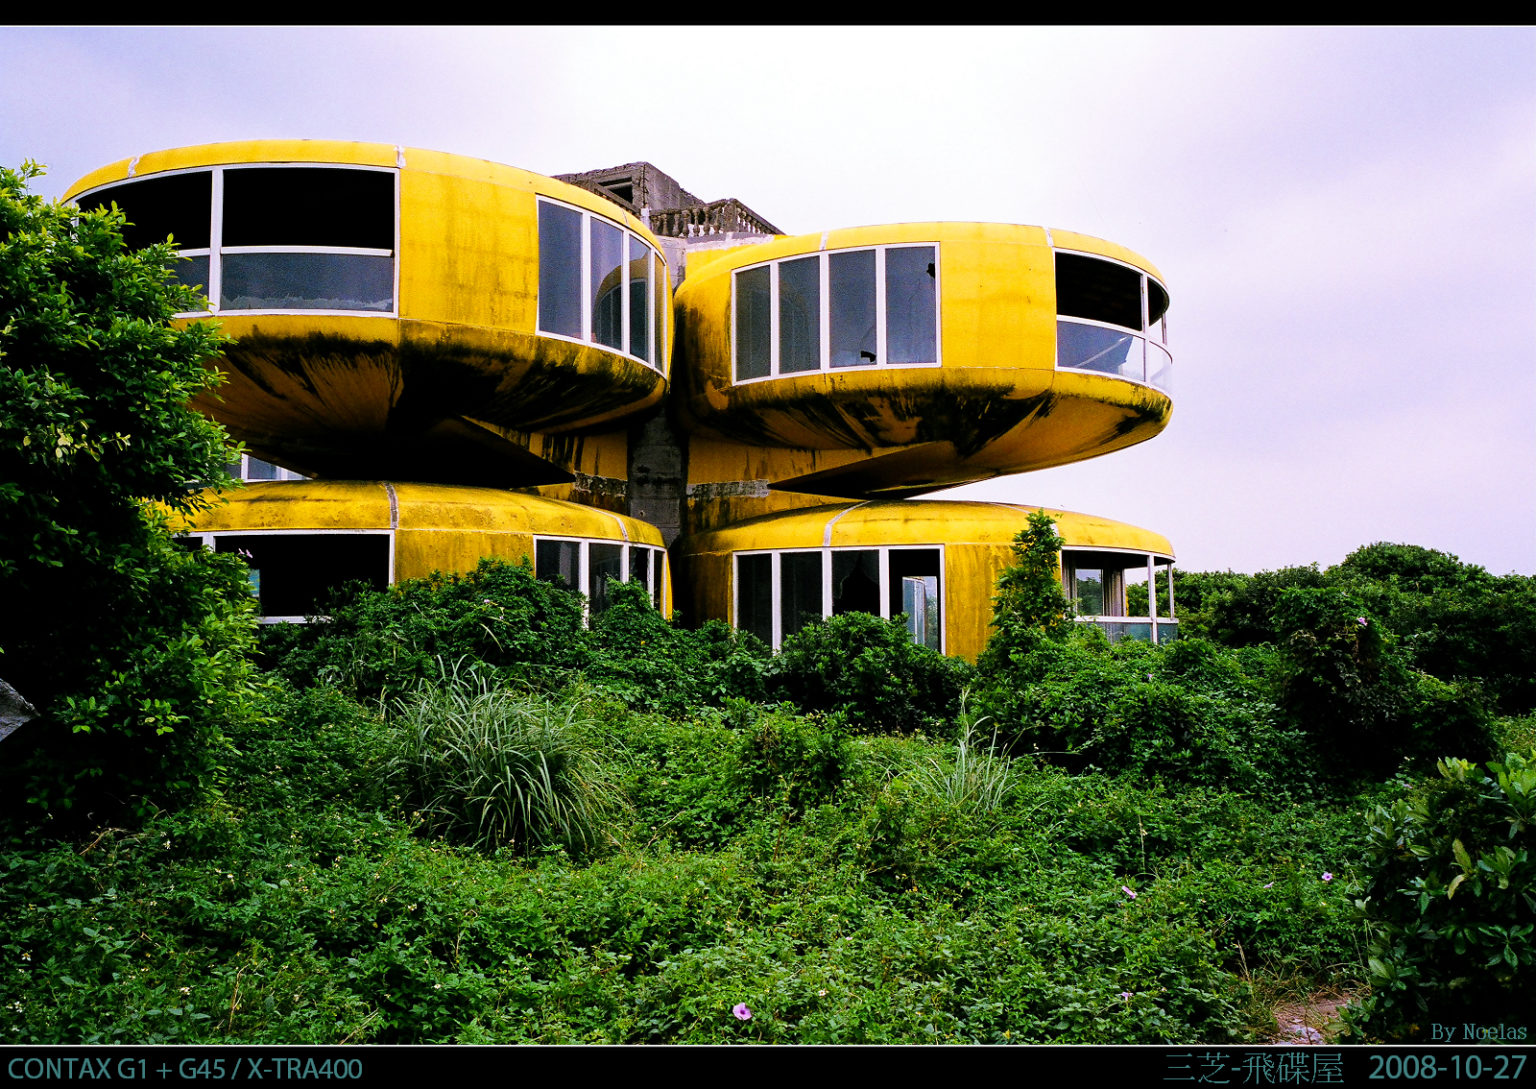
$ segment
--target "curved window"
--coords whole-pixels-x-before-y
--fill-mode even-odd
[[[777,260],[735,271],[733,279],[734,376],[736,382],[800,373],[885,365],[937,365],[939,361],[938,312],[938,247],[930,243],[827,251]]]
[[[787,638],[814,621],[850,612],[863,612],[886,618],[905,616],[909,633],[915,642],[942,651],[941,594],[943,551],[939,546],[884,546],[873,548],[812,549],[737,553],[734,559],[734,626],[757,636],[776,649]]]
[[[1166,313],[1170,298],[1161,284],[1138,269],[1101,257],[1058,251],[1055,256],[1057,303],[1057,367],[1107,374],[1154,386],[1166,392],[1171,388],[1172,359],[1167,344]]]
[[[643,583],[655,607],[661,609],[666,568],[665,551],[661,548],[608,540],[549,537],[535,537],[534,568],[536,578],[558,584],[586,596],[590,613],[596,616],[607,608],[609,593],[608,580]]]
[[[1061,556],[1062,585],[1078,619],[1099,626],[1113,642],[1123,637],[1160,642],[1169,642],[1177,635],[1177,621],[1174,616],[1171,560],[1143,553],[1102,550],[1064,549]]]
[[[133,247],[173,238],[185,260],[176,264],[177,278],[207,295],[210,312],[325,311],[392,314],[395,310],[397,231],[396,171],[383,168],[251,165],[208,168],[119,183],[92,191],[78,201],[83,208],[100,208],[116,202],[131,223],[124,238]]]
[[[602,346],[660,369],[666,355],[663,320],[667,298],[665,259],[640,236],[594,213],[541,198],[538,203],[539,229],[538,332]]]

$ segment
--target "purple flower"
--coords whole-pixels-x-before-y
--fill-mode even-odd
[[[1268,889],[1272,887],[1275,882],[1272,881],[1263,886],[1264,889]]]
[[[1361,627],[1368,627],[1368,619],[1364,616],[1360,616],[1356,618],[1357,625]]]
[[[1133,992],[1120,992],[1119,995],[1124,1001],[1128,1002],[1131,997],[1133,996]]]
[[[752,1012],[748,1006],[744,1003],[739,1003],[733,1008],[732,1012],[737,1019],[743,1021],[749,1021],[752,1017]]]
[[[1127,886],[1122,885],[1122,890],[1128,898],[1135,900],[1137,894]]]
[[[1334,875],[1330,872],[1323,872],[1321,879],[1325,882],[1331,882]]]

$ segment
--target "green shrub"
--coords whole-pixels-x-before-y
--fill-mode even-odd
[[[605,819],[619,800],[608,772],[590,747],[588,710],[579,697],[556,699],[514,693],[473,672],[446,672],[440,685],[422,686],[412,697],[396,700],[393,717],[394,748],[385,770],[432,833],[485,848],[512,847],[524,852],[555,843],[586,850],[605,839]]]
[[[978,717],[967,709],[962,701],[958,734],[953,753],[942,758],[931,756],[913,772],[913,779],[923,788],[961,811],[977,816],[992,813],[1001,806],[1011,785],[1011,769],[1009,759],[997,751],[998,736],[995,730],[988,745],[980,731],[990,720],[986,715]]]
[[[1411,785],[1396,802],[1372,810],[1367,817],[1367,850],[1356,904],[1373,928],[1369,960],[1370,996],[1352,1008],[1351,1020],[1371,1038],[1428,1043],[1430,1025],[1524,1025],[1536,976],[1536,866],[1531,840],[1536,818],[1536,749],[1487,763],[1487,775],[1462,758],[1441,760],[1438,780]]]
[[[787,639],[770,669],[769,684],[771,696],[791,701],[806,711],[842,712],[854,733],[947,732],[973,670],[967,663],[913,643],[902,619],[886,620],[855,611],[808,625]]]
[[[748,720],[738,746],[738,773],[757,797],[783,801],[796,811],[830,800],[842,782],[851,759],[847,727],[841,715],[799,715],[783,707],[760,710],[743,703],[734,706]]]
[[[440,662],[466,662],[544,689],[559,688],[589,660],[581,598],[557,585],[536,579],[529,564],[512,565],[493,559],[482,559],[474,572],[405,581],[380,591],[354,586],[329,603],[327,621],[302,625],[270,625],[263,633],[264,663],[299,687],[328,683],[359,699],[385,702],[402,697],[438,675]]]
[[[609,587],[608,606],[593,620],[588,638],[590,651],[586,672],[589,678],[620,695],[633,710],[682,716],[731,698],[762,699],[765,674],[772,652],[751,633],[739,632],[716,620],[694,630],[670,623],[654,608],[649,595],[641,583],[613,583]]]

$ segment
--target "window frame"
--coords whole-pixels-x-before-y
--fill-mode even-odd
[[[939,551],[938,623],[939,653],[946,653],[948,608],[945,598],[949,577],[947,573],[947,546],[941,543],[915,543],[897,545],[856,545],[769,549],[745,549],[733,551],[731,555],[731,604],[730,626],[736,630],[746,630],[740,627],[742,584],[739,559],[748,556],[770,555],[770,605],[772,649],[777,652],[783,644],[782,589],[782,557],[787,554],[821,554],[821,579],[822,621],[833,618],[833,553],[878,551],[880,619],[893,619],[889,612],[891,579],[889,553],[899,551]]]
[[[665,290],[669,273],[664,253],[643,235],[621,222],[577,205],[542,195],[537,195],[537,206],[549,205],[577,213],[581,216],[579,268],[579,303],[581,310],[581,336],[577,337],[544,328],[542,298],[535,295],[535,330],[538,335],[618,354],[665,375],[667,339],[664,323],[666,310],[658,304],[667,297]],[[624,272],[616,290],[622,300],[619,318],[621,345],[617,347],[598,341],[595,336],[596,310],[591,278],[593,221],[618,230],[621,235],[619,268]],[[648,281],[646,319],[649,359],[630,351],[633,316],[630,248],[635,241],[647,249]],[[536,206],[535,233],[538,238],[537,261],[541,269],[545,256],[540,220]]]
[[[587,590],[591,576],[591,546],[595,544],[621,546],[620,569],[623,577],[618,581],[625,583],[632,581],[632,549],[642,549],[652,552],[647,592],[654,607],[660,612],[665,598],[668,566],[665,561],[667,550],[661,546],[620,539],[543,534],[534,534],[531,558],[535,579],[540,579],[537,556],[538,544],[544,541],[578,544],[578,578],[580,585],[572,589],[583,598],[583,618],[590,622],[590,595]]]
[[[1058,300],[1056,317],[1057,331],[1053,366],[1056,371],[1083,374],[1096,374],[1144,385],[1168,395],[1171,383],[1167,379],[1154,383],[1153,351],[1160,351],[1167,361],[1154,373],[1171,375],[1172,353],[1168,345],[1167,312],[1172,302],[1166,284],[1140,267],[1125,261],[1088,251],[1054,247],[1052,251],[1052,270],[1055,277],[1056,255],[1063,254],[1090,259],[1122,267],[1135,273],[1139,278],[1140,312],[1140,330],[1102,320],[1061,314]],[[1062,322],[1088,327],[1099,328],[1132,337],[1137,341],[1141,360],[1141,374],[1140,378],[1082,367],[1062,364],[1060,326]],[[1156,283],[1168,301],[1155,324],[1150,322],[1150,283]]]
[[[208,283],[203,284],[209,306],[204,310],[180,312],[176,317],[196,317],[216,315],[334,315],[376,317],[398,317],[400,308],[400,168],[328,162],[288,161],[276,162],[218,164],[174,169],[109,182],[76,195],[75,204],[113,189],[152,179],[208,172],[210,176],[209,247],[177,250],[181,257],[208,257]],[[352,247],[288,245],[223,246],[225,172],[266,169],[329,169],[393,174],[393,250]],[[223,289],[223,256],[263,253],[335,254],[349,256],[384,257],[391,258],[391,304],[388,310],[324,308],[222,308],[218,301]]]
[[[1096,614],[1073,614],[1073,620],[1101,625],[1150,623],[1153,643],[1163,642],[1159,629],[1177,630],[1176,600],[1172,588],[1172,573],[1176,562],[1173,557],[1143,550],[1106,546],[1062,548],[1059,578],[1064,593],[1075,608],[1078,600],[1075,593],[1075,574],[1078,569],[1104,570],[1103,564],[1093,567],[1068,562],[1073,555],[1100,556],[1111,554],[1137,558],[1142,561],[1118,568],[1122,600],[1132,584],[1125,576],[1132,570],[1146,569],[1149,579],[1148,606],[1151,616]],[[1158,616],[1157,574],[1164,569],[1168,570],[1170,616]]]
[[[856,373],[887,368],[921,368],[943,367],[943,357],[941,244],[937,239],[824,249],[787,255],[732,269],[730,311],[731,353],[731,385],[741,385],[803,375]],[[933,361],[891,362],[887,359],[889,344],[886,253],[892,249],[931,249],[934,254],[934,306],[933,310],[934,356]],[[831,365],[832,294],[831,290],[830,255],[874,251],[876,360],[871,363],[837,366]],[[781,369],[781,314],[780,265],[810,258],[818,259],[819,309],[817,324],[819,343],[819,367],[786,371]],[[740,377],[740,276],[765,268],[769,270],[768,332],[769,346],[769,374],[745,378]]]

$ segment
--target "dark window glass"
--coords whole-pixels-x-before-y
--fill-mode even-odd
[[[1083,255],[1056,253],[1057,308],[1060,316],[1081,318],[1113,324],[1137,331],[1142,329],[1141,300],[1141,273],[1121,265]]]
[[[638,582],[648,588],[652,585],[650,579],[652,550],[637,546],[631,546],[630,550],[629,573],[629,581]]]
[[[936,249],[932,247],[904,247],[885,250],[886,278],[887,363],[937,363],[936,316]]]
[[[539,206],[539,327],[541,331],[577,338],[582,336],[581,284],[582,280],[582,217],[576,210],[541,202]]]
[[[878,550],[859,550],[855,551],[833,551],[832,556],[832,614],[836,615],[856,611],[880,615],[879,554]]]
[[[395,174],[384,171],[297,167],[293,168],[229,169],[224,171],[224,214],[222,243],[223,247],[291,245],[382,249],[393,251],[395,243]]]
[[[888,552],[889,574],[889,616],[894,617],[904,613],[901,585],[903,577],[930,577],[941,579],[942,551],[936,548],[925,549],[893,549]]]
[[[592,338],[594,342],[622,350],[623,262],[624,233],[617,228],[594,218],[591,222],[590,266],[590,281],[593,321]]]
[[[209,280],[210,257],[206,255],[199,255],[174,261],[171,267],[177,281],[184,285],[192,288],[199,294],[206,298]]]
[[[738,273],[735,277],[736,357],[737,380],[765,377],[770,373],[771,322],[770,309],[770,267],[765,266]]]
[[[590,546],[588,597],[592,614],[598,614],[606,609],[609,598],[609,580],[622,581],[624,576],[623,561],[623,545],[593,542]]]
[[[876,250],[847,251],[829,254],[830,363],[834,367],[873,365],[877,362],[876,290],[875,273]]]
[[[115,202],[129,220],[123,231],[124,240],[131,249],[165,241],[169,235],[183,249],[209,248],[210,244],[211,196],[211,172],[205,171],[124,183],[93,194],[80,203],[83,209],[104,208]]]
[[[656,355],[654,361],[658,370],[664,370],[669,362],[665,316],[671,300],[667,290],[667,267],[662,255],[657,255],[655,261],[654,287],[653,294],[654,313],[653,322]]]
[[[386,534],[241,534],[216,537],[216,552],[245,554],[252,571],[252,585],[259,598],[262,616],[306,616],[322,614],[333,592],[350,582],[359,581],[376,590],[388,585],[389,540]]]
[[[780,590],[781,612],[781,635],[785,640],[806,625],[823,617],[822,556],[820,552],[782,553],[781,560],[782,581]]]
[[[813,256],[779,263],[780,335],[779,373],[783,374],[821,369],[820,329],[820,258]]]
[[[1148,291],[1148,328],[1155,327],[1161,320],[1169,307],[1169,299],[1168,295],[1161,285],[1148,277],[1147,285]]]
[[[537,579],[562,585],[565,589],[580,590],[580,541],[538,540],[535,545],[535,574]]]
[[[388,311],[393,309],[394,258],[388,257],[326,253],[225,253],[222,259],[221,309],[240,310],[263,309],[306,309]]]
[[[649,248],[637,238],[629,237],[629,279],[630,283],[629,326],[629,354],[650,361],[652,356],[649,344],[648,324],[650,308],[648,293],[649,277]]]
[[[772,556],[768,554],[736,556],[736,628],[752,633],[767,644],[772,644],[772,589],[771,578]]]

